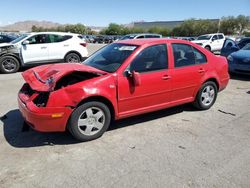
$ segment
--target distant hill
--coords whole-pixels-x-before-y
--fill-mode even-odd
[[[61,25],[61,24],[48,21],[35,21],[29,20],[31,21],[25,21],[17,22],[13,24],[8,25],[1,27],[0,26],[0,31],[19,31],[30,32],[33,25],[38,26],[36,27],[50,28],[57,27]]]

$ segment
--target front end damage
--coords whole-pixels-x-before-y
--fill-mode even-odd
[[[96,78],[102,75],[101,73],[80,70],[72,69],[69,71],[58,71],[55,69],[50,69],[54,71],[46,71],[47,76],[43,75],[42,71],[32,70],[33,69],[27,71],[22,74],[26,82],[23,86],[19,92],[18,97],[18,103],[20,111],[26,123],[32,127],[35,130],[43,132],[60,132],[65,131],[68,120],[72,112],[79,102],[83,98],[84,92],[83,85],[88,81]]]

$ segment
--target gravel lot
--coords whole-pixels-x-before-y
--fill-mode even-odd
[[[197,111],[189,105],[185,105],[123,120],[115,123],[100,139],[84,143],[78,143],[67,133],[39,133],[34,131],[22,132],[22,119],[17,107],[17,93],[23,82],[22,78],[20,73],[8,75],[0,74],[0,114],[1,118],[0,125],[0,187],[106,187],[110,188],[115,187],[214,187],[222,188],[227,187],[250,187],[250,82],[250,78],[235,76],[231,79],[227,88],[219,94],[215,104],[209,111]],[[101,46],[97,45],[89,45],[90,53]]]

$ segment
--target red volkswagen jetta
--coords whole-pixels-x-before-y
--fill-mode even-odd
[[[217,57],[210,52],[195,44],[181,40],[157,39],[138,39],[121,41],[108,45],[95,53],[81,64],[54,64],[37,67],[26,71],[22,74],[26,82],[21,89],[18,96],[18,101],[20,110],[25,120],[33,129],[45,132],[64,131],[68,129],[76,139],[83,141],[87,141],[95,139],[101,136],[107,129],[110,125],[111,121],[178,105],[192,102],[197,109],[205,110],[210,108],[214,103],[217,96],[217,92],[225,88],[228,83],[229,79],[227,60],[223,57]]]

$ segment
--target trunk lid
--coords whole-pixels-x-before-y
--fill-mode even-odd
[[[53,91],[57,81],[63,77],[73,72],[85,72],[92,73],[98,75],[103,75],[107,73],[105,72],[100,70],[92,67],[77,63],[61,63],[59,64],[55,64],[45,65],[33,68],[26,71],[22,73],[22,75],[24,79],[30,86],[33,90],[45,92],[46,91]]]

